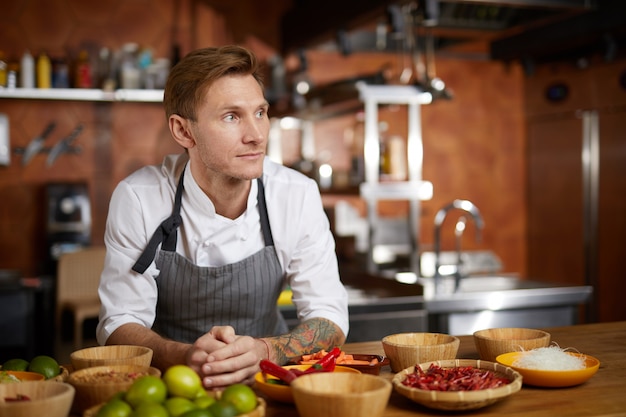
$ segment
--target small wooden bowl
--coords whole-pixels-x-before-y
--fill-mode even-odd
[[[383,415],[390,397],[392,386],[388,380],[371,374],[333,373],[317,373],[299,377],[292,382],[291,386],[296,407],[301,417],[360,417],[364,416],[373,417],[379,417]]]
[[[60,371],[59,375],[56,376],[49,379],[48,381],[66,382],[69,376],[69,370],[67,366],[60,365]]]
[[[351,354],[355,360],[364,361],[370,362],[367,364],[351,364],[339,363],[338,366],[349,367],[357,370],[362,373],[366,373],[375,375],[379,375],[382,367],[389,365],[389,359],[381,355],[367,354]],[[302,363],[301,362],[301,358],[297,358],[294,362],[300,365],[307,365]],[[370,363],[376,358],[376,363],[374,364]]]
[[[20,371],[1,371],[7,373],[5,374],[11,375],[16,378],[21,382],[34,381],[41,381],[45,380],[45,376],[36,372]]]
[[[284,385],[270,382],[278,379],[270,375],[266,375],[267,382],[262,372],[258,372],[255,376],[255,388],[270,399],[281,402],[288,403],[293,403],[294,401],[292,390],[290,385]],[[336,366],[333,373],[351,373],[358,374],[361,372],[352,368],[340,366]],[[287,365],[283,368],[292,369],[297,369],[304,370],[308,369],[311,365]]]
[[[153,355],[153,351],[149,348],[141,346],[127,345],[108,345],[106,346],[99,346],[87,348],[75,351],[70,354],[70,359],[74,370],[78,370],[90,367],[114,365],[134,365],[150,367]]]
[[[442,368],[449,368],[471,366],[476,368],[489,370],[512,381],[508,384],[497,388],[472,391],[441,391],[425,390],[406,386],[402,383],[408,374],[414,373],[416,366],[411,366],[396,374],[391,381],[397,392],[413,401],[429,408],[450,411],[462,411],[483,408],[519,391],[522,386],[522,375],[511,368],[496,363],[478,360],[458,359],[423,363],[419,364],[422,369],[427,370],[433,362]]]
[[[493,328],[474,332],[473,336],[474,342],[480,357],[483,360],[494,362],[499,355],[510,352],[525,351],[549,346],[551,338],[550,334],[544,331],[534,329],[522,328]]]
[[[391,368],[394,372],[398,372],[409,367],[425,362],[451,359],[455,359],[460,345],[460,341],[457,337],[445,334],[437,333],[400,333],[387,336],[382,339],[382,343],[385,354],[389,359]]]
[[[36,416],[57,417],[66,417],[69,415],[71,406],[75,395],[75,389],[70,385],[65,383],[52,381],[27,381],[20,383],[0,384],[0,398],[4,399],[0,403],[0,417],[32,417]],[[3,401],[8,397],[14,398],[18,395],[25,395],[29,397],[30,401]]]
[[[76,389],[76,395],[72,407],[72,411],[76,413],[81,413],[87,409],[95,405],[106,402],[119,392],[126,391],[138,377],[148,374],[160,377],[162,373],[158,368],[133,365],[112,365],[110,366],[92,367],[79,370],[74,372],[69,375],[68,382]],[[129,375],[123,380],[112,376]]]

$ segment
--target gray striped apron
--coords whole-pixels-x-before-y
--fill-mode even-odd
[[[161,243],[161,251],[155,263],[161,272],[156,279],[158,294],[155,323],[152,328],[162,336],[178,341],[191,343],[215,326],[231,325],[238,335],[246,335],[254,337],[273,336],[287,332],[287,325],[277,306],[277,299],[283,287],[283,273],[274,246],[268,216],[262,180],[257,179],[258,189],[257,200],[265,245],[263,249],[242,261],[218,267],[197,266],[176,251],[177,229],[182,223],[180,212],[183,188],[184,169],[177,188],[172,215],[161,224],[152,237],[148,245],[132,269],[142,274],[154,259],[157,247]]]

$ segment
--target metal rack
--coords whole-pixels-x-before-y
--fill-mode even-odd
[[[421,106],[432,102],[432,95],[412,85],[368,85],[360,81],[356,86],[359,92],[359,98],[364,102],[365,112],[365,139],[364,146],[365,180],[360,186],[360,195],[366,201],[369,230],[368,259],[368,271],[375,274],[381,273],[379,264],[376,260],[375,251],[382,246],[389,246],[391,251],[403,251],[398,246],[404,246],[404,252],[408,252],[412,271],[417,272],[419,268],[419,252],[418,248],[419,236],[420,201],[432,199],[433,189],[432,183],[422,180],[423,150],[421,119]],[[398,181],[380,182],[380,141],[378,129],[378,112],[380,104],[408,105],[407,117],[408,121],[407,153],[407,181]],[[409,202],[409,212],[406,220],[400,222],[381,218],[378,213],[377,203],[382,200],[403,200]],[[389,230],[397,230],[390,233],[398,237],[399,245],[388,244],[377,245],[377,240],[386,233],[388,238]],[[407,233],[403,240],[397,234],[401,229]]]

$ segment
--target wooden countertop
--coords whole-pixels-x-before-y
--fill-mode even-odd
[[[418,415],[433,416],[471,414],[472,417],[486,416],[531,417],[557,416],[561,417],[578,416],[582,417],[599,416],[626,416],[626,321],[618,322],[580,325],[543,329],[551,333],[552,341],[564,348],[570,347],[596,358],[600,361],[600,369],[590,380],[578,386],[565,388],[540,388],[525,386],[518,392],[507,398],[483,409],[464,413],[447,413],[426,408],[407,399],[396,392],[392,392],[384,417],[405,417]],[[345,344],[343,348],[347,353],[384,354],[380,341]],[[282,404],[268,400],[267,417],[295,417],[299,415],[294,405]],[[461,342],[457,358],[479,359],[472,336],[460,336]],[[393,376],[389,367],[385,367],[380,375],[390,380]]]

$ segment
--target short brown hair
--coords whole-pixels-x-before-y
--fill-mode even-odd
[[[196,110],[206,91],[214,81],[224,76],[233,74],[242,75],[252,75],[263,88],[263,82],[259,64],[255,55],[249,50],[241,46],[230,45],[230,46],[202,48],[191,52],[171,69],[164,91],[164,106],[167,119],[174,113],[184,118],[196,121]]]

